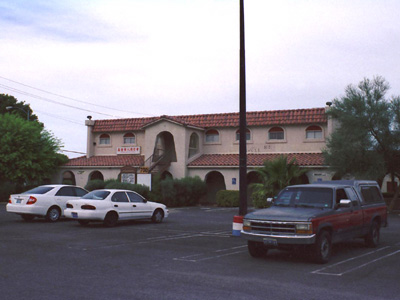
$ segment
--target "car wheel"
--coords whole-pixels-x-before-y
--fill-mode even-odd
[[[22,214],[21,217],[23,220],[28,221],[32,221],[35,217],[34,215],[26,214]]]
[[[315,260],[318,263],[322,264],[326,263],[330,260],[332,249],[331,236],[328,231],[323,231],[318,235],[316,243],[314,246],[314,250]]]
[[[89,221],[85,220],[78,220],[79,224],[82,226],[87,226],[89,223]]]
[[[59,219],[61,215],[60,209],[57,207],[51,207],[48,211],[46,215],[46,217],[47,221],[52,222],[57,222]]]
[[[118,216],[116,212],[108,212],[103,222],[103,224],[107,227],[113,227],[117,224],[118,220]]]
[[[372,222],[368,235],[365,238],[365,242],[368,248],[369,247],[374,248],[378,246],[379,245],[380,235],[380,226],[378,222],[376,220]]]
[[[252,241],[248,241],[248,251],[251,256],[257,258],[266,256],[268,251],[268,248],[265,247],[263,243],[259,242]]]
[[[163,221],[164,215],[163,211],[161,209],[157,209],[153,214],[152,218],[152,222],[155,223],[161,223]]]

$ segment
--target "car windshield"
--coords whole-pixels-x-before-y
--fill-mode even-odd
[[[41,186],[34,188],[30,190],[23,192],[23,194],[45,194],[50,191],[54,189],[54,187],[48,186]]]
[[[82,199],[102,200],[104,200],[110,193],[109,191],[105,191],[97,190],[99,191],[94,191],[90,192],[82,197]]]
[[[333,190],[329,188],[311,188],[299,187],[297,188],[287,188],[282,191],[274,202],[275,207],[276,206],[305,207],[316,208],[331,208],[333,201]]]

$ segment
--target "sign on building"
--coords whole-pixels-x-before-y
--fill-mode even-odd
[[[140,154],[141,147],[137,146],[138,147],[118,147],[117,150],[117,154]]]

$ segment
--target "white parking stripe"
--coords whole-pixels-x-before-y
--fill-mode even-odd
[[[239,246],[225,249],[221,249],[210,252],[194,254],[193,255],[176,258],[174,258],[174,260],[181,261],[193,262],[197,262],[214,259],[246,252],[247,252],[247,250],[243,250],[237,251],[235,250],[247,247],[247,245],[244,246]]]
[[[313,274],[327,275],[334,276],[340,276],[362,268],[378,261],[400,253],[400,250],[393,251],[385,255],[379,257],[375,259],[370,260],[365,263],[361,263],[353,267],[346,266],[340,267],[340,265],[351,262],[354,262],[359,259],[365,258],[372,255],[376,254],[384,250],[387,250],[394,247],[388,246],[354,257],[345,260],[318,270],[311,272]],[[336,271],[328,271],[333,269],[339,266],[339,267],[340,272]]]

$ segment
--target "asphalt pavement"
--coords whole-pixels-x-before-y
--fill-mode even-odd
[[[100,223],[82,227],[76,221],[64,219],[57,223],[49,223],[42,219],[36,219],[30,222],[23,221],[20,217],[6,212],[4,203],[0,203],[0,299],[184,299],[329,299],[400,299],[400,216],[392,213],[389,218],[389,227],[381,229],[381,245],[375,249],[366,248],[362,240],[357,240],[335,246],[332,259],[327,265],[314,264],[304,253],[294,253],[271,250],[266,258],[258,259],[253,258],[247,253],[246,240],[232,236],[232,221],[238,210],[232,208],[198,207],[170,209],[170,217],[160,224],[143,221],[122,223],[113,228],[104,228]]]

